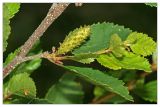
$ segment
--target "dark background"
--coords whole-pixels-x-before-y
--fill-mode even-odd
[[[116,24],[123,25],[135,31],[141,32],[145,33],[154,38],[155,42],[156,41],[157,29],[157,8],[147,6],[143,3],[139,4],[134,3],[127,4],[129,3],[121,3],[111,4],[113,3],[99,4],[96,3],[92,4],[85,4],[84,3],[82,7],[76,7],[72,3],[63,13],[49,28],[40,39],[41,43],[41,46],[44,51],[51,51],[52,46],[58,47],[59,46],[59,42],[62,42],[65,37],[69,32],[70,31],[80,26],[81,25],[88,25],[99,22],[112,22]],[[9,53],[13,51],[17,48],[24,44],[24,43],[37,27],[44,18],[46,15],[51,5],[52,4],[45,3],[41,4],[34,3],[30,4],[21,4],[21,6],[20,10],[16,15],[11,21],[11,24],[12,32],[8,40],[8,45],[7,50],[4,54],[4,59],[6,58]],[[39,97],[44,97],[45,94],[50,86],[58,80],[65,71],[57,66],[51,63],[47,60],[43,60],[41,67],[39,68],[31,75],[36,83],[37,89],[38,94],[36,95]],[[85,101],[83,102],[88,102],[93,97],[92,92],[92,85],[84,81],[83,82],[85,87],[84,89],[86,94]],[[99,67],[96,63],[91,64],[91,66],[95,67]]]

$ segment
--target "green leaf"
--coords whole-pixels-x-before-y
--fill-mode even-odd
[[[98,62],[102,65],[111,69],[116,70],[122,69],[122,67],[119,60],[112,54],[107,54],[109,55],[106,54],[102,54],[104,55],[100,55],[97,59]]]
[[[134,32],[130,34],[125,42],[125,44],[129,45],[132,51],[136,54],[146,56],[151,55],[156,49],[156,44],[151,37],[148,37],[148,35],[141,33]]]
[[[14,15],[18,12],[20,7],[20,3],[4,3],[3,6],[3,53],[5,51],[8,43],[7,42],[8,38],[10,34],[11,29],[9,23],[10,25],[10,20],[13,16],[14,18]]]
[[[127,69],[134,69],[143,70],[147,72],[151,72],[151,68],[149,63],[148,60],[143,57],[140,56],[132,53],[130,52],[126,52],[124,56],[121,58],[117,58],[112,54],[106,54],[100,55],[97,59],[98,62],[102,65],[111,69],[116,70],[124,68]]]
[[[85,54],[77,54],[74,56],[69,58],[72,60],[86,64],[88,64],[94,61],[96,57],[97,59],[98,55],[96,54],[89,53]]]
[[[114,70],[109,70],[106,72],[107,74],[116,78],[123,78],[121,77],[125,74],[123,73],[127,70],[121,69],[123,70],[116,70],[112,71]]]
[[[113,34],[111,37],[110,42],[110,48],[113,54],[117,57],[122,57],[122,56],[125,51],[125,46],[124,48],[123,43],[121,39],[117,34]]]
[[[126,99],[130,101],[133,101],[132,97],[130,96],[128,91],[126,87],[125,87],[123,82],[120,80],[118,80],[118,79],[103,73],[102,72],[98,70],[94,70],[91,68],[86,68],[71,66],[62,66],[65,68],[75,73],[79,76],[84,78],[92,83],[96,85],[98,85],[106,89],[111,91],[112,92],[116,93]]]
[[[46,99],[51,102],[57,104],[75,104],[82,103],[83,94],[84,94],[82,90],[82,88],[80,84],[74,81],[74,80],[76,76],[72,74],[68,74],[70,73],[66,74],[60,79],[58,83],[54,84],[49,90],[46,95],[45,98]]]
[[[149,62],[146,58],[140,56],[132,53],[126,53],[125,57],[122,59],[121,63],[123,68],[129,69],[133,69],[144,70],[146,72],[153,72],[151,70],[151,66]]]
[[[157,102],[157,80],[153,81],[152,81],[148,83],[141,87],[138,87],[136,90],[136,94],[140,96],[142,98],[147,101],[153,102]]]
[[[129,34],[129,33],[133,32],[130,29],[126,28],[122,27],[124,26],[115,25],[112,23],[107,23],[103,22],[105,23],[100,23],[91,25],[91,33],[89,41],[83,45],[79,48],[73,51],[72,53],[74,54],[87,53],[91,53],[95,52],[109,48],[109,44],[111,36],[111,35],[115,34],[115,33],[119,35],[122,40],[125,40]]]
[[[91,64],[89,63],[94,62],[94,58],[88,58],[86,59],[82,59],[77,62],[80,62],[86,64]]]
[[[29,76],[27,73],[23,73],[15,75],[10,79],[10,80],[8,84],[7,90],[7,94],[10,95],[18,95],[26,97],[30,97],[32,98],[36,97],[36,87],[34,82]]]
[[[144,3],[147,5],[151,7],[157,7],[157,3]]]
[[[19,54],[20,49],[19,48],[17,49],[12,53],[9,54],[6,59],[3,65],[4,67],[8,64],[14,59],[17,54],[18,52]]]

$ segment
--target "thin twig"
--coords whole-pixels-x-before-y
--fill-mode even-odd
[[[32,60],[38,58],[46,58],[45,55],[47,52],[45,52],[31,56],[24,57],[21,62],[21,63],[27,61]]]
[[[94,100],[90,103],[95,104],[99,104],[105,101],[106,101],[111,98],[115,96],[117,94],[111,93],[97,100]]]
[[[53,3],[47,14],[47,15],[38,27],[29,38],[25,43],[22,47],[21,45],[20,52],[3,70],[3,78],[4,78],[8,75],[9,75],[12,70],[19,64],[20,64],[23,58],[25,57],[32,47],[36,42],[43,34],[52,23],[61,15],[64,10],[68,7],[69,3]]]

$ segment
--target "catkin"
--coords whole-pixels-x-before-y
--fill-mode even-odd
[[[87,37],[89,37],[90,33],[90,26],[83,26],[85,27],[81,27],[76,29],[68,34],[68,36],[66,36],[65,41],[64,39],[63,43],[60,44],[60,46],[56,52],[56,55],[65,54],[70,51],[71,51],[75,48],[79,46],[82,42],[84,42]]]

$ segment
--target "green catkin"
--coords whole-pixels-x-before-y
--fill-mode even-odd
[[[89,37],[91,31],[90,30],[90,26],[83,26],[85,27],[81,27],[76,29],[68,34],[68,36],[66,36],[65,41],[64,39],[63,43],[60,44],[60,46],[56,52],[56,55],[65,54],[70,51],[71,51],[75,48],[79,46],[81,43],[85,41],[85,38],[86,40],[88,36]]]

